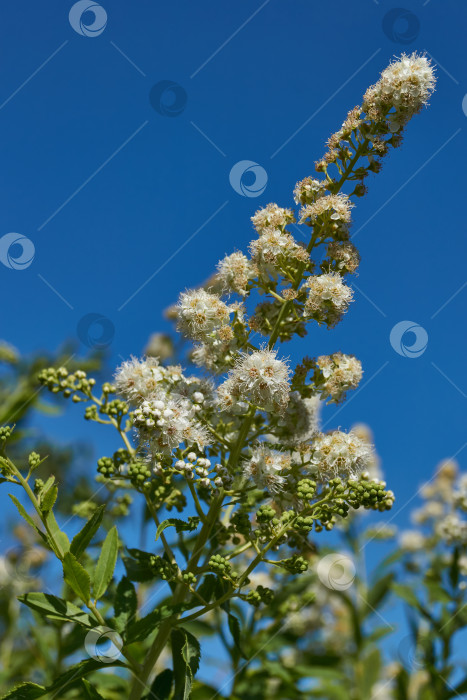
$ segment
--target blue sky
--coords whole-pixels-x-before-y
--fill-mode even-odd
[[[389,484],[397,494],[396,522],[407,523],[407,503],[441,458],[457,454],[462,466],[467,464],[465,423],[467,392],[464,309],[467,297],[465,200],[466,88],[465,27],[467,7],[452,0],[409,1],[401,9],[387,0],[315,3],[308,0],[224,3],[179,1],[170,3],[103,1],[95,36],[85,36],[92,14],[69,21],[70,2],[29,3],[20,0],[3,6],[0,15],[0,121],[1,125],[0,256],[12,231],[33,241],[35,259],[19,271],[7,256],[0,265],[1,335],[25,353],[56,348],[68,337],[84,339],[82,318],[94,313],[109,320],[109,368],[142,349],[151,331],[169,329],[161,314],[181,290],[207,279],[220,256],[246,247],[254,234],[248,217],[270,201],[290,207],[294,182],[314,172],[314,162],[324,152],[324,143],[395,54],[425,49],[438,64],[438,87],[429,106],[409,124],[403,146],[388,157],[380,174],[369,178],[369,193],[355,207],[353,232],[362,256],[353,306],[336,330],[313,327],[306,339],[287,345],[283,351],[293,359],[341,350],[359,356],[366,372],[360,389],[342,408],[325,409],[327,427],[348,427],[360,421],[370,424]],[[75,436],[96,440],[96,453],[109,445],[72,407],[64,418],[39,422],[50,433],[65,443]],[[429,337],[425,351],[414,359],[397,354],[389,342],[390,329],[403,320],[422,326]],[[228,182],[232,166],[243,159],[257,163],[267,173],[266,189],[257,197],[239,195]],[[176,85],[175,105],[165,91],[159,111],[153,108],[163,80]],[[415,337],[407,335],[402,340],[409,346]]]

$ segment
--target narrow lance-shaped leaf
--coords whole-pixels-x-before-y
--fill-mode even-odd
[[[88,627],[92,627],[92,621],[88,614],[82,611],[79,607],[68,601],[53,595],[40,592],[31,592],[18,597],[18,600],[32,609],[47,617],[58,620],[71,621]]]
[[[103,700],[103,696],[86,680],[83,678],[81,682],[83,687],[84,693],[83,697],[87,700]]]
[[[28,514],[23,506],[16,497],[11,494],[8,494],[10,498],[13,502],[18,510],[20,514],[29,525],[40,534],[40,531],[35,523],[29,514]]]
[[[74,556],[71,552],[67,552],[64,557],[63,562],[64,579],[76,594],[79,597],[86,603],[88,603],[90,599],[90,578],[87,572]]]
[[[115,616],[114,621],[116,630],[120,633],[122,633],[130,621],[135,617],[137,609],[137,597],[135,588],[131,581],[126,577],[123,577],[117,587],[114,605]]]
[[[175,686],[173,700],[188,700],[190,697],[192,684],[196,673],[199,667],[200,658],[201,654],[199,642],[193,635],[184,629],[180,628],[172,630],[172,649],[174,669]]]
[[[96,599],[102,598],[112,578],[116,563],[118,551],[118,534],[115,525],[108,533],[104,541],[100,555],[97,564],[95,568],[93,586],[93,594]]]
[[[70,550],[78,559],[89,544],[97,530],[98,530],[102,520],[105,509],[105,505],[103,505],[98,507],[91,517],[79,532],[74,537],[70,546]]]
[[[52,510],[50,510],[45,517],[46,522],[49,530],[50,531],[56,546],[58,550],[58,554],[62,559],[67,551],[68,552],[70,548],[70,544],[67,536],[65,532],[61,531],[56,520]],[[51,543],[51,547],[54,549],[53,543]]]

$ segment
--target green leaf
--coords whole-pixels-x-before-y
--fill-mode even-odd
[[[362,660],[363,671],[360,675],[359,680],[360,691],[359,695],[363,698],[371,698],[373,688],[380,677],[381,667],[381,657],[378,648],[373,648],[366,658]]]
[[[70,550],[78,559],[87,547],[100,526],[106,506],[103,505],[98,507],[91,517],[86,523],[82,529],[77,533],[73,539],[70,548]]]
[[[216,588],[217,583],[218,579],[215,574],[209,574],[204,577],[202,582],[197,589],[199,594],[205,601],[209,603],[211,599]]]
[[[414,591],[410,586],[398,584],[393,584],[393,591],[406,602],[410,605],[418,609],[419,605],[418,599]]]
[[[235,645],[235,646],[243,658],[248,659],[242,648],[241,641],[241,633],[239,619],[229,612],[228,615],[228,624],[230,632],[232,635]]]
[[[50,542],[50,545],[54,551],[58,548],[58,555],[63,559],[64,555],[70,550],[70,544],[67,535],[61,531],[56,520],[52,510],[50,510],[45,517],[46,522],[56,544],[55,548],[53,542]]]
[[[43,512],[47,512],[51,510],[57,498],[58,494],[58,488],[56,485],[52,485],[42,497],[40,507]]]
[[[364,618],[365,617],[375,612],[388,594],[394,579],[394,572],[389,572],[376,581],[371,584],[368,589],[366,595],[366,599],[361,601],[366,609],[362,610]]]
[[[196,673],[199,667],[200,658],[201,654],[199,642],[193,635],[183,628],[177,628],[172,630],[171,639],[174,669],[175,685],[173,700],[188,700],[190,696],[192,684]]]
[[[167,519],[160,523],[157,529],[155,538],[156,542],[160,535],[166,528],[171,526],[175,526],[177,534],[179,534],[184,531],[188,531],[190,532],[196,530],[200,522],[200,518],[196,516],[190,516],[187,522],[177,518],[171,518]]]
[[[97,600],[103,596],[112,578],[116,563],[118,551],[118,536],[117,529],[114,525],[108,533],[104,541],[98,561],[95,568],[93,586],[93,594]]]
[[[6,695],[2,696],[2,700],[35,700],[35,699],[43,696],[45,692],[45,688],[34,683],[22,683],[15,688]]]
[[[122,558],[128,578],[132,581],[143,583],[153,580],[156,576],[151,562],[153,555],[142,550],[131,548],[128,551],[132,558],[123,556]]]
[[[63,697],[62,692],[73,685],[81,684],[82,678],[92,672],[98,670],[102,670],[102,662],[92,659],[87,659],[70,667],[51,684],[45,691],[44,695],[49,693],[53,695],[55,692],[57,700]],[[124,663],[117,661],[113,661],[105,664],[106,668],[112,666],[124,667]]]
[[[90,578],[87,572],[71,552],[67,552],[64,557],[63,562],[63,566],[64,578],[66,582],[76,594],[76,595],[82,599],[84,603],[88,603],[90,599]]]
[[[88,614],[84,612],[77,606],[70,602],[50,594],[46,594],[41,592],[33,592],[19,596],[18,600],[32,609],[44,615],[53,619],[75,622],[86,627],[92,627],[93,621]]]
[[[157,675],[151,687],[147,700],[154,698],[158,700],[169,700],[172,688],[174,675],[172,669],[166,669]]]
[[[84,694],[83,698],[85,698],[88,700],[103,700],[103,696],[86,680],[83,678],[81,682],[84,690]]]
[[[116,631],[122,633],[129,622],[136,616],[137,606],[137,597],[135,587],[127,577],[123,577],[117,587],[114,605],[114,610],[115,614],[114,621]]]
[[[134,622],[129,625],[125,636],[126,643],[128,644],[146,639],[148,635],[155,631],[156,627],[163,621],[171,617],[178,612],[182,611],[187,608],[182,604],[175,606],[161,606],[141,619]]]
[[[16,497],[11,494],[8,494],[10,498],[13,502],[17,508],[20,514],[24,519],[33,529],[42,534],[33,520],[26,511],[22,504],[18,500]]]

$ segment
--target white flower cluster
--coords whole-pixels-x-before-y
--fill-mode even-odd
[[[249,401],[267,411],[274,411],[282,414],[286,409],[289,399],[289,381],[290,369],[284,361],[278,360],[276,352],[265,349],[249,354],[242,354],[233,370],[229,373],[229,377],[218,387],[218,395],[220,404],[226,411],[239,402]]]
[[[242,296],[247,295],[247,287],[249,280],[255,277],[256,269],[249,259],[242,252],[236,252],[227,256],[219,262],[217,267],[218,271],[217,277],[225,291],[230,291],[235,292]]]
[[[371,446],[362,440],[351,430],[348,434],[339,430],[328,434],[319,434],[315,439],[312,446],[311,469],[316,471],[318,477],[322,479],[339,477],[352,478],[366,471],[371,465],[373,461],[373,451]]]
[[[177,308],[179,330],[189,337],[195,340],[205,341],[210,336],[214,336],[219,329],[229,324],[231,309],[216,295],[208,292],[203,289],[196,289],[181,294]]]
[[[166,368],[160,365],[158,359],[154,357],[149,357],[143,361],[133,357],[129,361],[125,361],[117,370],[114,377],[117,391],[131,401],[136,401],[146,398],[155,392],[162,382],[176,380],[178,368]]]
[[[151,454],[161,453],[168,454],[182,443],[203,445],[207,443],[209,436],[197,419],[197,414],[213,404],[214,389],[211,381],[197,377],[185,377],[178,366],[162,367],[156,358],[149,357],[141,360],[134,358],[122,364],[118,369],[115,376],[115,383],[118,391],[137,406],[133,414],[133,421],[142,443],[147,445]]]
[[[364,99],[363,110],[371,112],[373,107],[380,111],[386,106],[394,107],[400,114],[401,126],[407,121],[426,104],[434,89],[435,79],[433,68],[428,58],[415,52],[408,57],[405,53],[397,60],[392,63],[382,72],[380,80],[366,91]]]
[[[467,545],[467,521],[461,518],[458,513],[453,512],[448,514],[436,524],[435,534],[449,545]]]
[[[289,233],[273,228],[265,228],[258,239],[250,242],[250,250],[252,258],[259,272],[276,277],[281,267],[292,261],[296,261],[305,263],[309,261],[309,255],[305,247],[299,245]]]
[[[292,209],[283,208],[274,203],[270,203],[265,207],[257,211],[251,219],[256,230],[260,234],[264,232],[267,228],[277,228],[282,230],[287,224],[295,222],[295,218]]]
[[[336,403],[344,398],[347,391],[356,388],[360,382],[363,374],[361,362],[354,356],[338,352],[328,356],[321,356],[317,358],[317,364],[324,378],[324,384],[320,387],[323,399],[330,397],[331,401]]]
[[[459,475],[458,466],[454,460],[446,460],[438,466],[435,476],[419,490],[425,502],[422,507],[413,512],[412,518],[413,522],[420,526],[429,526],[426,536],[420,531],[420,536],[433,547],[439,542],[443,545],[467,546],[467,520],[464,515],[467,511],[467,474]]]
[[[174,399],[162,392],[160,395],[153,398],[144,400],[133,413],[133,421],[142,440],[148,444],[151,454],[169,454],[182,443],[189,445],[196,444],[201,448],[209,442],[209,434],[196,419],[196,410],[190,400]]]
[[[325,195],[326,187],[326,182],[318,180],[310,176],[309,176],[296,183],[294,191],[294,199],[296,203],[304,205],[313,203],[317,199]]]
[[[340,193],[319,197],[316,201],[311,204],[306,205],[301,209],[299,223],[305,223],[308,219],[313,224],[319,219],[325,219],[334,222],[338,222],[348,224],[351,220],[351,210],[354,205],[347,195]]]
[[[426,542],[425,538],[422,533],[417,530],[408,530],[401,533],[399,540],[399,544],[402,549],[407,552],[416,552],[424,549]]]
[[[341,276],[338,273],[332,272],[317,276],[313,276],[308,278],[303,287],[308,289],[308,296],[305,302],[304,309],[304,315],[308,317],[312,316],[319,322],[324,322],[330,327],[336,325],[347,309],[349,304],[353,298],[353,291],[342,280]]]
[[[252,479],[258,488],[266,488],[273,495],[278,495],[285,483],[286,479],[284,474],[290,469],[291,463],[291,458],[290,454],[271,449],[264,445],[260,445],[253,450],[251,457],[244,467],[243,471],[245,476]]]
[[[356,247],[351,242],[341,242],[333,241],[328,245],[327,252],[329,259],[335,263],[340,274],[351,273],[349,274],[355,273],[360,263],[360,255]]]

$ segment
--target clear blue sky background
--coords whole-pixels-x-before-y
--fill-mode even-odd
[[[325,410],[329,428],[365,421],[372,427],[388,481],[398,496],[396,522],[407,524],[408,508],[403,507],[442,458],[457,454],[462,465],[467,465],[465,420],[467,394],[465,312],[467,296],[465,198],[465,151],[467,124],[462,102],[467,91],[465,46],[466,6],[453,0],[409,0],[398,14],[395,2],[366,0],[317,3],[310,0],[223,3],[102,0],[108,23],[98,37],[81,36],[71,27],[67,14],[73,3],[51,0],[45,4],[16,0],[0,10],[0,153],[2,180],[0,191],[0,238],[13,231],[32,239],[36,257],[25,270],[10,269],[0,263],[1,335],[25,353],[57,348],[64,339],[77,336],[80,318],[95,312],[108,318],[116,331],[109,347],[111,368],[130,355],[140,353],[151,331],[169,328],[161,312],[175,300],[180,290],[198,284],[210,275],[218,259],[236,248],[245,250],[254,234],[248,217],[271,200],[290,207],[294,182],[314,172],[313,162],[323,154],[325,142],[395,54],[425,49],[438,64],[438,87],[429,107],[409,124],[403,146],[388,157],[381,173],[368,179],[369,193],[354,209],[354,240],[362,255],[354,303],[342,324],[332,331],[312,327],[307,338],[284,347],[291,360],[340,350],[359,356],[366,372],[361,389],[340,409]],[[229,171],[240,160],[253,160],[265,169],[268,180],[265,192],[256,198],[239,196],[229,184]],[[415,359],[396,354],[388,339],[393,325],[406,319],[421,325],[429,336],[425,352]],[[101,434],[83,421],[77,408],[60,420],[40,424],[64,442]],[[165,79],[181,85],[180,115],[172,117],[160,115],[150,103],[151,88]]]

